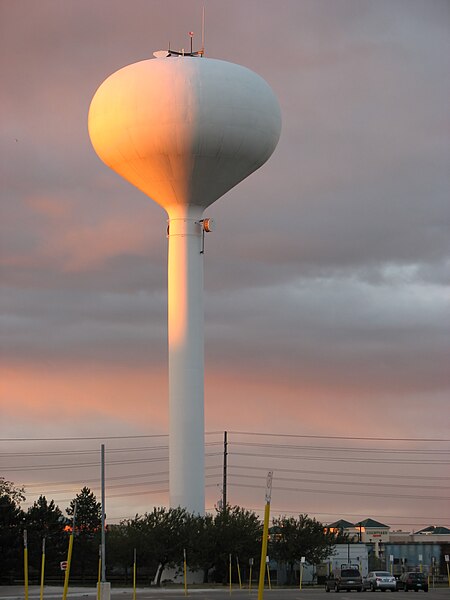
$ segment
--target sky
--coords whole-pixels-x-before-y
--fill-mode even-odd
[[[221,495],[223,432],[228,430],[228,502],[259,510],[263,507],[266,471],[274,469],[272,508],[274,515],[307,513],[327,523],[342,517],[354,522],[370,516],[397,529],[417,529],[430,524],[450,526],[448,495],[450,487],[450,207],[449,130],[450,4],[445,0],[281,0],[206,0],[206,56],[245,65],[266,79],[279,99],[284,124],[278,148],[266,164],[207,210],[218,226],[205,242],[205,404],[207,509],[212,510]],[[125,65],[150,58],[156,49],[189,47],[188,31],[195,31],[194,45],[200,45],[202,1],[148,0],[4,0],[0,1],[1,121],[0,135],[1,265],[0,475],[27,487],[27,506],[43,493],[64,508],[85,483],[98,493],[100,444],[105,443],[107,462],[107,517],[116,522],[168,502],[167,295],[166,215],[159,206],[106,167],[97,157],[87,135],[87,113],[92,96],[106,77]]]

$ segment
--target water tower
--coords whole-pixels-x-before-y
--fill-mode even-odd
[[[155,53],[158,57],[126,66],[108,77],[99,87],[92,100],[89,112],[89,133],[95,151],[106,164],[162,206],[168,214],[168,314],[170,449],[169,453],[170,503],[172,507],[182,506],[195,513],[204,514],[204,367],[203,334],[203,260],[204,234],[211,229],[212,220],[204,218],[204,210],[267,161],[275,149],[280,135],[281,119],[278,102],[269,85],[258,75],[244,67],[219,60],[203,58],[202,53],[176,53],[168,51]]]

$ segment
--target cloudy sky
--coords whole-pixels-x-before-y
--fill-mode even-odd
[[[230,431],[228,501],[258,509],[263,506],[265,472],[274,468],[273,511],[307,512],[325,521],[373,517],[397,528],[450,523],[447,495],[450,488],[450,311],[449,44],[450,6],[447,0],[226,0],[206,0],[206,55],[241,64],[264,76],[279,98],[284,122],[279,146],[267,164],[208,209],[218,228],[207,239],[205,262],[205,363],[207,507],[212,508],[220,496],[222,431]],[[111,520],[127,517],[168,501],[167,469],[166,216],[162,209],[107,168],[94,153],[87,134],[87,113],[94,91],[109,74],[128,64],[150,58],[155,49],[187,47],[191,29],[199,41],[202,1],[148,0],[1,0],[1,7],[1,282],[1,474],[27,487],[30,502],[42,491],[65,507],[84,482],[98,491],[98,450],[103,440],[107,448]]]

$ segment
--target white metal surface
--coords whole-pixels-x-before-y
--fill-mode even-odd
[[[199,222],[202,212],[200,207],[182,206],[179,210],[169,212],[168,290],[169,387],[170,448],[169,459],[170,503],[172,507],[183,506],[193,512],[203,514],[204,510],[204,422],[203,295],[203,256],[200,252],[201,248],[202,227]]]
[[[246,68],[220,60],[186,57],[171,57],[163,59],[151,59],[127,66],[108,77],[95,93],[89,112],[89,131],[94,148],[104,162],[165,208],[178,204],[195,204],[205,208],[262,165],[272,154],[280,135],[281,119],[278,103],[270,87],[261,77]]]
[[[169,339],[170,455],[170,503],[172,507],[182,506],[196,513],[204,513],[203,300],[203,257],[201,249],[203,210],[266,162],[276,147],[281,129],[280,109],[272,90],[262,78],[244,67],[218,60],[188,57],[171,57],[143,61],[123,68],[106,79],[96,92],[89,111],[89,132],[94,149],[106,164],[165,208],[169,217],[168,300]]]

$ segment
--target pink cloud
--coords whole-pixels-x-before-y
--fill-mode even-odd
[[[69,367],[56,367],[19,365],[0,369],[0,378],[2,382],[0,393],[4,423],[3,429],[7,429],[7,423],[25,416],[37,423],[51,421],[65,423],[73,419],[74,426],[80,426],[85,421],[94,418],[116,419],[129,427],[138,426],[145,422],[153,429],[167,430],[167,411],[165,373],[156,372],[149,369],[135,370],[116,367],[112,369],[86,365],[73,365]]]
[[[66,219],[70,216],[71,212],[69,205],[66,199],[48,195],[44,196],[39,195],[35,196],[28,196],[25,201],[28,206],[36,213],[52,220],[59,220]]]
[[[94,226],[87,226],[71,231],[66,232],[63,236],[55,240],[50,251],[54,251],[59,246],[62,253],[66,256],[64,269],[68,271],[83,271],[98,267],[109,259],[125,254],[147,255],[150,241],[145,227],[135,222],[121,218],[112,218]]]

